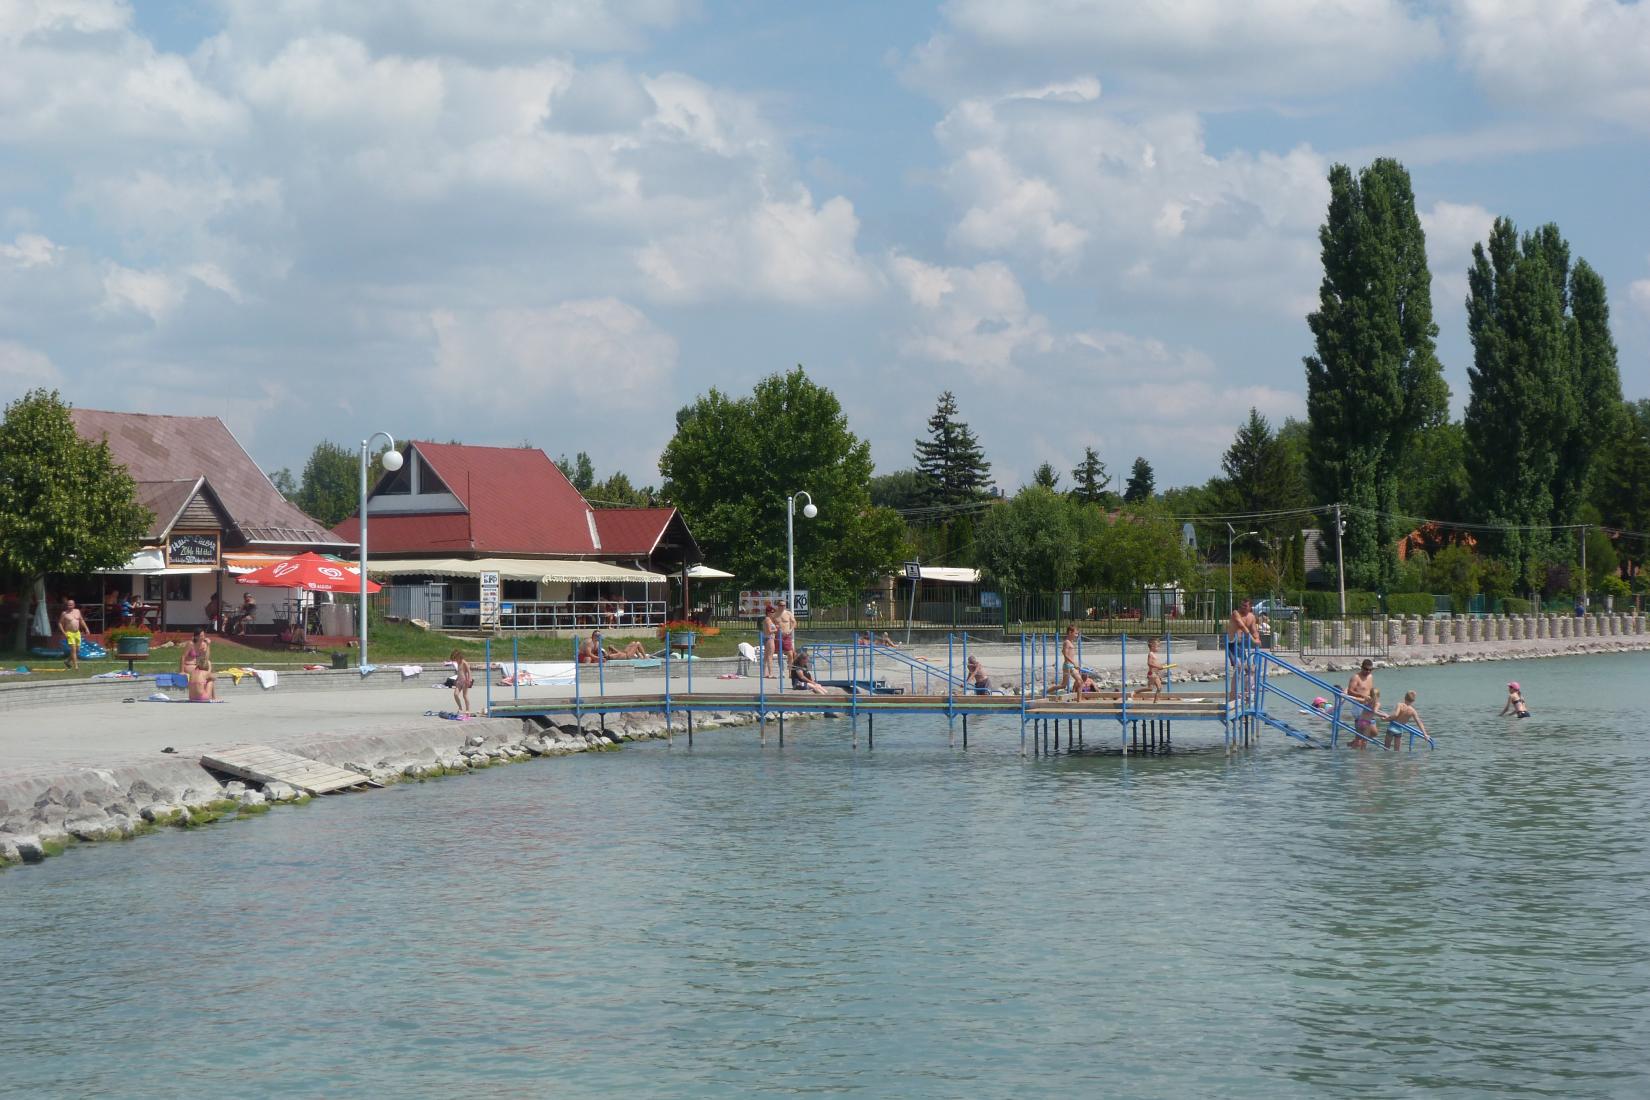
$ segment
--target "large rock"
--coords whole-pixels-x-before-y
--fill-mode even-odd
[[[16,837],[14,843],[20,859],[27,863],[39,863],[45,858],[46,853],[41,837],[36,834],[27,834]]]
[[[235,799],[238,804],[245,806],[263,805],[267,800],[264,791],[252,789],[243,789],[235,795]]]
[[[265,793],[271,802],[286,802],[291,801],[298,797],[298,791],[289,784],[278,781],[272,781],[265,786]]]

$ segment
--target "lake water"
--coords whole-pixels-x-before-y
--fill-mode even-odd
[[[748,730],[701,733],[693,751],[650,744],[322,802],[197,832],[170,831],[125,845],[94,845],[0,876],[0,1093],[23,1096],[127,1096],[221,1090],[257,1095],[463,1097],[857,1092],[870,1096],[1650,1096],[1650,654],[1382,672],[1388,701],[1414,686],[1440,749],[1411,755],[1298,750],[1273,733],[1251,754],[1019,759],[1015,723],[973,724],[970,750],[948,749],[943,723],[883,720],[874,753],[853,751],[845,723],[792,723],[784,749]],[[1537,716],[1521,724],[1494,717],[1508,678],[1521,679]]]

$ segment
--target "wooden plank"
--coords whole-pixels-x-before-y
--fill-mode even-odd
[[[266,746],[247,746],[216,751],[201,756],[200,763],[205,767],[264,784],[281,781],[312,795],[372,783],[371,777]]]

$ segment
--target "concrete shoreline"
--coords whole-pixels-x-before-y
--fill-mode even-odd
[[[424,779],[543,757],[616,747],[626,741],[664,738],[665,722],[657,715],[611,715],[602,736],[587,685],[583,728],[573,721],[571,688],[524,690],[524,697],[542,701],[553,716],[547,726],[515,718],[440,719],[422,709],[450,706],[447,692],[428,692],[432,680],[401,682],[349,672],[284,676],[275,691],[262,692],[251,679],[225,689],[232,702],[222,707],[122,703],[153,688],[140,680],[0,686],[0,866],[40,860],[75,842],[129,838],[166,825],[193,826],[308,800],[299,792],[275,783],[269,790],[214,775],[197,762],[203,750],[262,743],[366,775],[381,783]],[[1642,615],[1620,633],[1448,640],[1393,645],[1376,666],[1390,668],[1650,651]],[[1175,649],[1172,683],[1219,681],[1226,672],[1220,650]],[[1113,687],[1125,681],[1122,646],[1102,643],[1085,649],[1083,662]],[[1002,683],[1012,683],[1020,647],[996,642],[972,647]],[[1326,677],[1356,667],[1359,657],[1305,659],[1283,650],[1289,660]],[[752,715],[730,712],[697,718],[699,729],[751,724]],[[1130,646],[1126,683],[1144,684],[1144,652]],[[663,691],[662,675],[623,681],[618,691]],[[942,669],[947,656],[943,646],[923,655]],[[783,707],[783,696],[768,688],[768,706]],[[910,670],[896,665],[887,672],[894,684]],[[393,688],[426,688],[425,696]],[[717,683],[707,675],[701,691]],[[673,669],[672,687],[683,690]]]

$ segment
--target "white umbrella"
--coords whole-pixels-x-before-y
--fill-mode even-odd
[[[686,576],[691,579],[709,580],[714,579],[728,579],[734,577],[734,574],[717,569],[701,563],[694,565],[686,570]]]
[[[33,635],[49,639],[52,635],[52,629],[46,606],[47,601],[45,585],[43,578],[37,578],[35,584],[35,608],[32,629]]]

